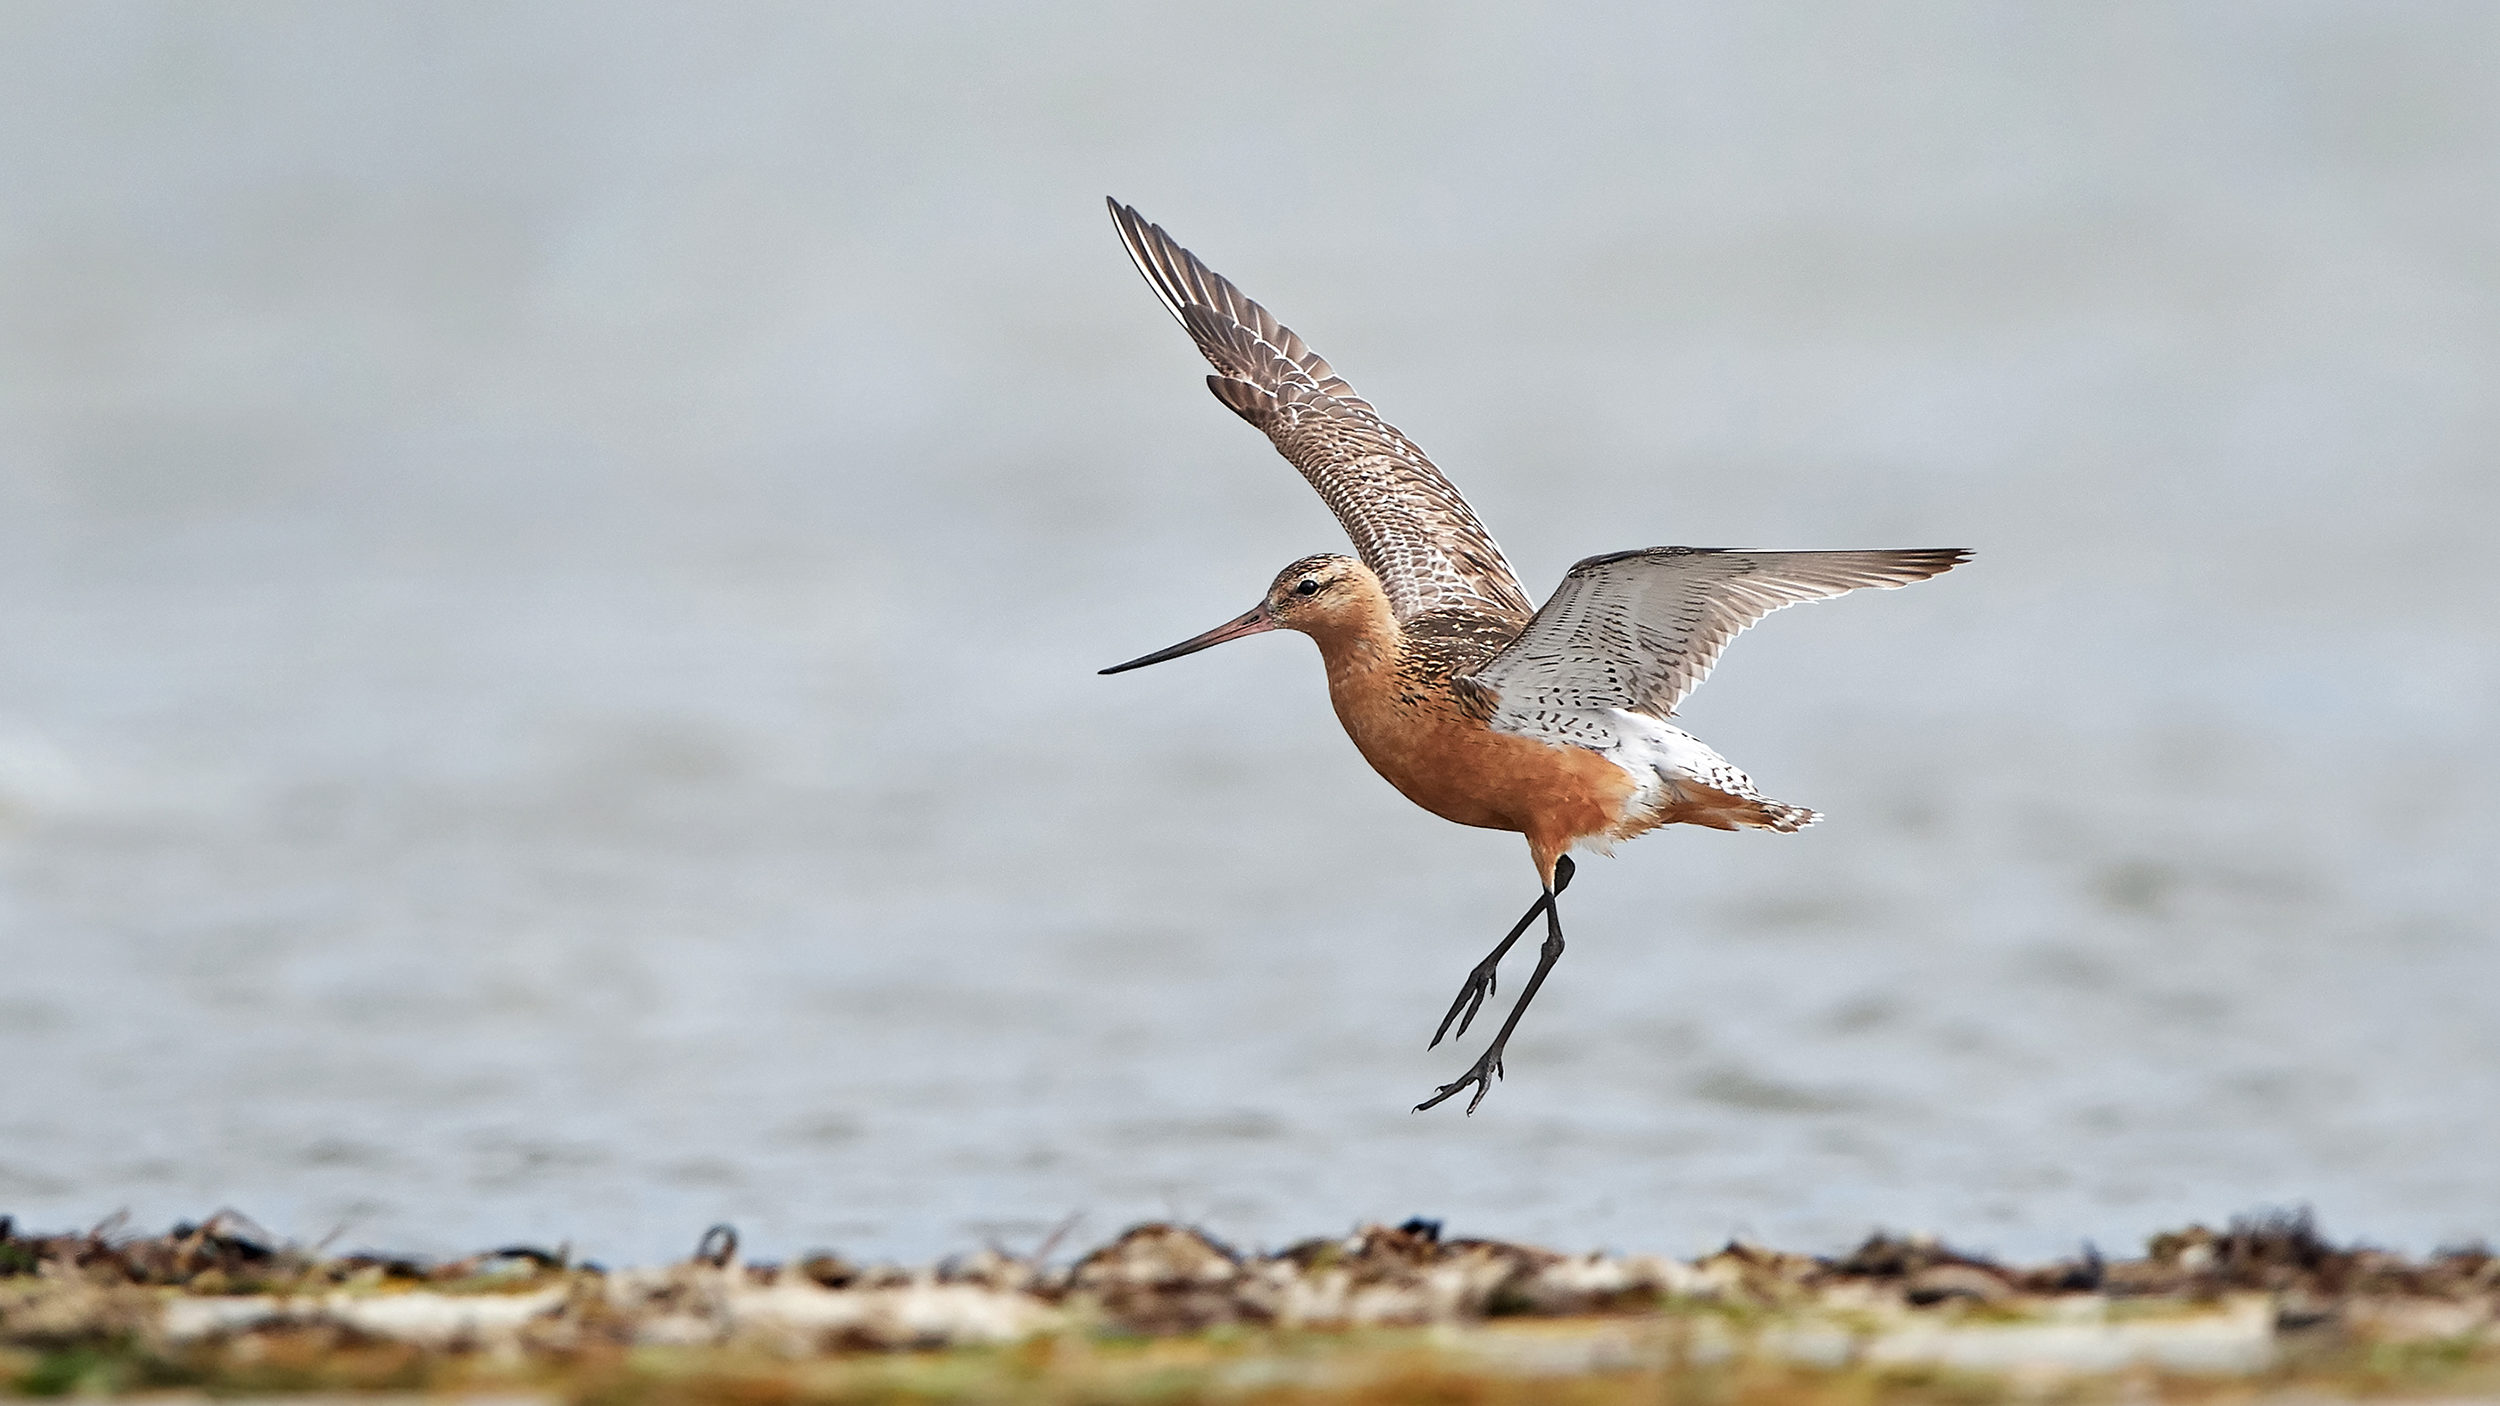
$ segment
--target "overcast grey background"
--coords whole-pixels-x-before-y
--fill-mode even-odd
[[[127,1208],[145,1226],[231,1204],[292,1235],[439,1252],[532,1238],[619,1260],[679,1255],[722,1218],[756,1251],[924,1256],[1170,1214],[1258,1243],[1423,1212],[1466,1232],[1688,1253],[1731,1233],[1828,1250],[1879,1224],[2032,1255],[2270,1203],[2313,1203],[2330,1231],[2412,1248],[2500,1230],[2499,742],[2500,8],[2377,3],[2200,5],[738,7],[10,4],[0,31],[0,1212],[59,1227]],[[1115,680],[1091,672],[1244,610],[1282,562],[1341,540],[1309,491],[1201,388],[1202,365],[1119,253],[1102,195],[1134,201],[1306,335],[1459,481],[1540,596],[1577,556],[1650,544],[1977,547],[1947,579],[1780,615],[1739,643],[1685,717],[1775,796],[1829,813],[1804,836],[1665,832],[1587,866],[1567,908],[1574,941],[1478,1116],[1406,1111],[1475,1052],[1423,1045],[1466,970],[1534,891],[1521,844],[1416,812],[1367,771],[1336,729],[1309,646],[1280,635]]]

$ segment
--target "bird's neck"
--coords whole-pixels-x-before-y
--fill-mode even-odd
[[[1342,700],[1385,687],[1397,675],[1405,639],[1384,595],[1369,591],[1328,619],[1313,621],[1304,627],[1314,640],[1322,656],[1332,695]]]

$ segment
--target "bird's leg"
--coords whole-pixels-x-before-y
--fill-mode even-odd
[[[1553,889],[1543,892],[1489,955],[1473,969],[1462,990],[1445,1016],[1427,1049],[1436,1047],[1449,1032],[1453,1020],[1458,1022],[1458,1035],[1463,1038],[1484,1001],[1496,992],[1498,964],[1528,927],[1539,915],[1550,910],[1556,896],[1567,887],[1574,873],[1573,861],[1566,854],[1556,859]]]
[[[1473,969],[1466,983],[1441,1022],[1428,1048],[1436,1048],[1449,1031],[1453,1021],[1459,1021],[1458,1033],[1463,1037],[1485,1000],[1496,992],[1498,963],[1530,924],[1550,906],[1550,895],[1542,894],[1489,955]]]
[[[1434,1095],[1416,1107],[1415,1112],[1427,1110],[1472,1084],[1477,1088],[1465,1110],[1470,1116],[1489,1090],[1491,1080],[1502,1075],[1502,1058],[1506,1043],[1542,984],[1564,950],[1558,911],[1550,891],[1544,904],[1547,920],[1547,935],[1540,948],[1539,961],[1512,1012],[1479,1060],[1458,1080],[1438,1088]]]

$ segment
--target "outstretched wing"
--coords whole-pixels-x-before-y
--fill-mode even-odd
[[[1266,434],[1321,495],[1384,588],[1400,623],[1438,612],[1493,613],[1524,619],[1531,609],[1506,559],[1455,488],[1414,444],[1388,423],[1293,332],[1132,208],[1111,200],[1110,211],[1133,261],[1219,373],[1207,379],[1217,398]]]
[[[1970,557],[1966,549],[1924,549],[1790,552],[1664,547],[1589,558],[1575,565],[1517,639],[1471,677],[1497,694],[1493,725],[1531,735],[1557,731],[1562,718],[1591,710],[1622,709],[1664,718],[1705,679],[1730,639],[1775,609],[1867,587],[1898,587],[1939,574]]]

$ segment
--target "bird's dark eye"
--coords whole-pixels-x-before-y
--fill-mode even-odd
[[[1306,579],[1297,584],[1294,590],[1297,595],[1306,596],[1315,595],[1320,588],[1319,583],[1314,580]]]

